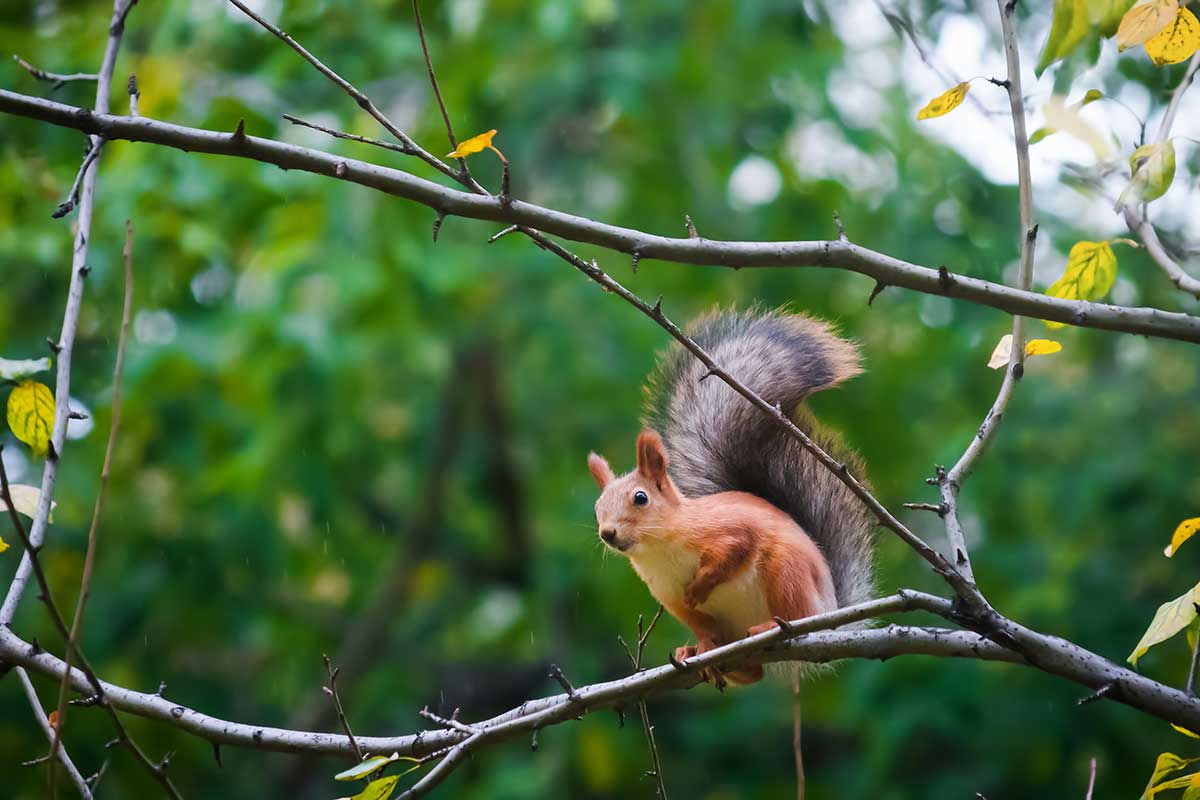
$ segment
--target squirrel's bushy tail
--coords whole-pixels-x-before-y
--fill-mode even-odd
[[[662,433],[670,460],[669,474],[685,495],[696,496],[731,490],[745,491],[763,497],[791,515],[822,550],[829,562],[840,607],[862,602],[873,596],[873,520],[860,500],[822,464],[761,411],[717,378],[702,380],[708,369],[678,344],[662,355],[647,390],[647,425]],[[808,394],[833,386],[861,372],[856,345],[838,336],[829,324],[798,314],[754,310],[745,313],[716,311],[694,322],[690,334],[720,366],[770,403],[776,404],[827,452],[861,476],[861,461],[835,435],[822,429],[801,403]]]

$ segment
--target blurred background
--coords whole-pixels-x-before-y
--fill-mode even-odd
[[[595,533],[586,452],[598,449],[620,470],[631,467],[644,379],[668,338],[657,326],[518,236],[484,244],[500,226],[450,217],[431,242],[432,211],[357,187],[249,162],[115,141],[104,150],[71,402],[92,415],[66,450],[45,561],[63,606],[74,602],[110,415],[124,219],[133,219],[136,304],[118,443],[83,645],[103,677],[201,710],[245,723],[336,729],[322,686],[324,652],[344,667],[341,692],[356,732],[393,735],[421,729],[424,704],[476,720],[559,689],[545,675],[553,661],[578,685],[628,674],[619,644],[656,605],[623,559],[604,558]],[[459,136],[497,128],[519,198],[661,234],[684,235],[685,212],[710,239],[829,239],[836,208],[854,242],[898,257],[995,281],[1013,280],[1019,234],[1007,96],[981,80],[964,106],[946,118],[916,124],[916,109],[961,78],[1004,75],[994,3],[455,0],[422,4],[430,46]],[[1178,520],[1200,513],[1198,351],[1189,345],[1070,328],[1052,333],[1064,351],[1032,361],[993,447],[961,501],[980,584],[1003,613],[1122,661],[1159,605],[1194,585],[1198,548],[1166,561],[1161,552]],[[846,664],[804,687],[809,798],[1083,797],[1091,757],[1099,759],[1097,797],[1136,797],[1161,750],[1196,756],[1194,742],[1114,702],[1076,706],[1084,689],[1024,668],[912,658]],[[1011,318],[983,307],[888,288],[868,307],[871,279],[828,270],[727,270],[645,262],[635,277],[625,256],[576,247],[681,322],[716,305],[785,304],[835,320],[863,346],[867,373],[812,403],[863,455],[884,504],[936,500],[923,479],[963,451],[1003,377],[984,365]],[[435,176],[415,160],[288,125],[282,112],[383,139],[370,118],[294,54],[225,3],[142,0],[130,14],[114,81],[113,110],[126,112],[125,77],[137,72],[142,114],[189,125],[273,137]],[[73,181],[85,140],[77,132],[0,117],[0,356],[40,358],[61,324],[74,218],[49,218]],[[767,683],[721,695],[706,686],[650,702],[671,798],[794,797],[787,686]],[[427,81],[408,2],[258,2],[254,5],[342,73],[430,151],[449,151]],[[521,740],[485,749],[457,771],[435,796],[460,798],[653,797],[642,730],[604,713],[542,731],[536,754]],[[1131,152],[1142,117],[1158,113],[1184,68],[1153,68],[1143,53],[1087,48],[1035,81],[1031,71],[1050,23],[1050,2],[1021,2],[1018,12],[1032,114],[1053,93],[1098,88],[1126,103],[1094,102],[1086,113]],[[346,762],[223,748],[220,766],[204,741],[131,717],[130,727],[155,754],[175,750],[170,772],[186,796],[334,797],[349,788],[330,779]],[[64,73],[98,68],[112,4],[98,0],[8,0],[0,14],[0,51]],[[1063,163],[1095,161],[1087,148],[1061,133],[1034,147],[1038,211],[1037,289],[1061,275],[1070,244],[1124,233],[1108,201],[1061,185]],[[48,749],[13,676],[0,683],[0,760],[9,797],[42,797],[44,770],[16,766]],[[98,712],[72,709],[66,743],[86,775],[112,754],[101,796],[151,796],[158,791],[124,754],[103,750],[111,729]],[[1194,253],[1200,238],[1194,195],[1199,147],[1180,141],[1176,186],[1152,208],[1167,240]],[[1117,302],[1197,312],[1142,253],[1121,247]],[[903,544],[880,534],[881,588],[944,589]],[[40,84],[5,57],[0,87],[91,106],[93,86]],[[1149,652],[1140,669],[1180,686],[1189,657],[1181,637]],[[59,653],[62,648],[30,591],[14,629]],[[7,467],[15,480],[37,484],[42,466],[5,433]],[[666,618],[651,638],[647,658],[658,664],[688,633]],[[1174,131],[1200,137],[1200,89],[1194,89]],[[487,152],[471,161],[477,177],[497,188],[499,163]],[[942,546],[936,516],[907,514],[904,521]],[[16,546],[0,558],[4,586],[20,559]],[[36,679],[47,706],[57,686]]]

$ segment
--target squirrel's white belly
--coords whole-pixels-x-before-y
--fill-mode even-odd
[[[745,636],[748,628],[773,619],[762,587],[756,563],[745,567],[729,580],[718,585],[698,609],[717,620],[725,637],[731,641]],[[631,563],[657,601],[667,606],[683,606],[685,590],[695,576],[699,563],[699,554],[687,548],[650,542],[645,542],[629,553]]]
[[[721,625],[727,638],[731,640],[744,637],[749,627],[772,620],[772,614],[761,586],[757,565],[752,564],[743,569],[731,579],[717,586],[706,601],[697,608],[716,619]]]
[[[682,605],[685,589],[694,576],[699,565],[699,555],[690,549],[654,542],[643,542],[628,554],[635,570],[657,600],[665,606]]]

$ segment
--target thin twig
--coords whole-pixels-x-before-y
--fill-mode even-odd
[[[284,31],[255,12],[239,0],[228,0],[232,4],[262,27],[285,43],[326,77],[354,99],[358,105],[375,119],[390,133],[408,147],[412,154],[449,177],[459,181],[460,176],[451,168],[439,159],[426,151],[388,119],[374,104],[369,98],[343,77],[327,66]]]
[[[1180,290],[1200,299],[1200,280],[1189,274],[1167,250],[1162,244],[1155,229],[1148,218],[1143,218],[1134,207],[1126,205],[1122,211],[1128,228],[1140,237],[1150,256]],[[1155,143],[1162,144],[1169,139],[1176,115],[1184,94],[1193,82],[1200,68],[1200,50],[1192,56],[1179,84],[1175,89],[1156,134]]]
[[[58,725],[51,725],[49,719],[43,709],[34,687],[25,669],[18,666],[15,671],[28,699],[37,721],[49,740],[56,741],[62,717],[58,716]],[[64,747],[59,746],[54,749],[57,757],[81,796],[85,800],[91,800],[92,792],[87,783],[66,751]]]
[[[425,34],[419,7],[419,0],[412,0],[413,14],[424,59],[433,93],[444,123],[451,151],[457,150],[458,143],[449,114],[440,89],[432,63]],[[460,169],[463,175],[469,175],[469,170],[465,158],[459,158],[458,161]]]
[[[41,593],[39,597],[43,602],[55,627],[63,640],[69,653],[73,653],[93,693],[87,705],[100,705],[106,710],[118,735],[118,739],[135,757],[142,766],[162,787],[167,795],[175,800],[182,798],[166,773],[165,761],[154,765],[127,731],[116,710],[106,699],[104,687],[77,642],[72,644],[69,630],[55,603],[39,557],[39,548],[34,545],[21,520],[11,496],[7,472],[0,456],[0,498],[6,505],[13,525],[24,548]],[[64,675],[70,675],[70,670],[64,670]]]
[[[69,412],[72,358],[87,269],[88,250],[90,242],[98,164],[85,171],[79,193],[80,199],[74,242],[71,273],[61,332],[55,346],[57,362],[55,396],[59,401],[56,406],[50,441],[50,454],[43,470],[41,492],[29,534],[31,545],[36,549],[42,545],[56,485],[58,467],[64,448]],[[94,110],[94,114],[105,115],[109,112],[109,90],[126,17],[136,0],[114,0],[113,12],[98,81]],[[28,550],[19,564],[0,609],[0,626],[11,624],[33,568]],[[92,135],[93,149],[101,137]]]
[[[349,133],[344,132],[311,122],[290,114],[284,113],[282,118],[296,125],[320,131],[335,138],[366,144],[407,155],[413,154],[410,148],[403,144],[399,145]]]
[[[339,669],[335,668],[327,654],[322,657],[329,681],[328,685],[322,689],[330,696],[340,723],[347,736],[356,759],[361,762],[365,756],[352,731],[343,707],[337,687],[336,681],[339,673]]]
[[[11,57],[19,66],[35,78],[55,84],[55,89],[68,82],[83,81],[98,81],[100,76],[94,73],[70,73],[66,74],[50,72],[36,67],[16,54]]]
[[[1188,695],[1195,696],[1195,690],[1198,668],[1200,668],[1200,636],[1198,636],[1196,644],[1193,649],[1185,690]]]
[[[642,698],[637,705],[644,734],[646,738],[651,760],[651,768],[648,774],[655,778],[657,796],[662,800],[669,800],[659,751],[657,746],[654,728],[650,720],[646,701]],[[634,671],[639,671],[642,666],[642,659],[647,641],[663,614],[664,608],[660,603],[648,626],[643,627],[643,616],[638,616],[638,635],[636,651],[631,653],[626,646],[626,651],[630,658]]]
[[[92,137],[89,141],[89,147],[72,183],[66,199],[58,206],[51,216],[56,219],[64,217],[75,208],[79,200],[80,187],[89,169],[98,157],[104,142],[103,137]]]
[[[1095,756],[1090,759],[1089,775],[1089,779],[1084,800],[1092,800],[1095,785],[1097,770],[1097,760]]]
[[[124,292],[122,313],[116,354],[112,376],[112,406],[110,428],[88,535],[88,541],[77,600],[70,632],[70,641],[64,655],[69,669],[71,665],[74,647],[80,639],[84,616],[90,593],[98,540],[98,529],[105,495],[111,472],[112,460],[120,424],[121,400],[121,380],[130,324],[133,292],[132,253],[133,231],[131,221],[126,219],[126,236],[123,251],[124,275]],[[58,724],[51,748],[52,755],[66,722],[67,704],[67,681],[63,680],[60,686],[57,705]]]

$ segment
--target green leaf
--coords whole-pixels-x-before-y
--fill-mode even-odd
[[[1035,74],[1040,76],[1047,67],[1071,54],[1082,42],[1090,29],[1089,13],[1087,0],[1055,0],[1052,24],[1047,41],[1035,70]]]
[[[49,370],[51,365],[50,358],[19,360],[11,360],[0,358],[0,379],[7,380],[19,380],[33,374]]]
[[[334,776],[334,780],[345,781],[350,781],[363,779],[386,766],[397,761],[403,760],[416,763],[420,763],[419,759],[399,755],[398,753],[394,753],[390,756],[370,756],[357,765],[341,772]]]
[[[1088,0],[1089,17],[1093,25],[1097,28],[1100,35],[1105,38],[1110,38],[1115,34],[1124,15],[1134,3],[1134,0]]]
[[[1198,584],[1183,595],[1161,605],[1143,636],[1127,660],[1136,667],[1138,659],[1152,647],[1170,638],[1188,626],[1197,616],[1195,604],[1200,601],[1200,584]]]
[[[1175,151],[1171,140],[1143,145],[1135,150],[1130,159],[1131,179],[1119,197],[1115,209],[1119,214],[1126,206],[1158,199],[1166,193],[1172,184],[1175,172]]]

